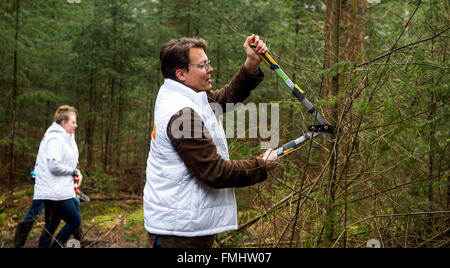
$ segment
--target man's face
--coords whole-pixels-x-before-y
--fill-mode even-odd
[[[211,78],[211,74],[213,70],[210,66],[206,70],[203,66],[199,66],[195,64],[205,64],[208,62],[208,58],[206,54],[203,49],[199,48],[191,48],[189,52],[190,64],[187,72],[183,71],[184,84],[194,88],[201,91],[209,91],[212,89]]]

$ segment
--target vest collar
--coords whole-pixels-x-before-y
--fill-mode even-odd
[[[181,83],[174,80],[168,78],[164,80],[164,87],[170,91],[174,93],[182,95],[192,100],[194,100],[202,102],[205,104],[208,104],[206,92],[203,91],[197,92],[191,88]]]

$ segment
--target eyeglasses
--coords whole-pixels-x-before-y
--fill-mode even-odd
[[[193,65],[198,66],[206,71],[208,71],[210,67],[210,61],[209,59],[206,63],[198,64],[190,64],[188,65]]]

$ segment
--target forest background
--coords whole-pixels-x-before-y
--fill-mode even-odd
[[[145,170],[153,122],[154,101],[163,79],[159,70],[159,49],[168,40],[185,36],[204,38],[208,43],[215,88],[220,88],[231,79],[246,58],[242,46],[246,36],[255,33],[267,42],[271,54],[289,76],[305,90],[309,100],[317,106],[328,122],[339,127],[334,145],[319,137],[282,158],[279,166],[270,173],[267,182],[247,188],[236,189],[239,212],[239,230],[220,234],[215,247],[366,247],[368,239],[376,239],[382,247],[446,247],[450,246],[449,119],[449,2],[445,0],[306,0],[302,1],[280,0],[265,1],[259,0],[108,0],[50,0],[46,1],[2,0],[0,7],[0,247],[10,247],[16,223],[22,219],[32,199],[33,187],[28,181],[42,136],[52,121],[53,114],[59,105],[70,104],[79,109],[76,138],[80,153],[80,168],[84,175],[82,190],[93,199],[81,206],[84,231],[101,241],[96,247],[148,247],[142,217],[142,192],[145,181]],[[259,103],[277,102],[280,106],[280,145],[303,135],[314,120],[283,84],[267,67],[262,65],[266,78],[245,102]],[[246,159],[260,154],[259,139],[228,139],[231,159]],[[26,246],[35,247],[44,221],[40,217]]]

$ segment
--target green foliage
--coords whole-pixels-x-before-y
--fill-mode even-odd
[[[6,227],[8,224],[8,217],[7,213],[3,212],[5,213],[0,213],[0,226],[2,227]]]
[[[119,194],[120,186],[118,183],[119,178],[103,172],[104,171],[100,169],[95,169],[97,170],[90,171],[88,175],[86,173],[83,179],[85,185],[94,192],[112,196]]]
[[[0,7],[0,183],[5,184],[9,164],[9,148],[14,147],[15,163],[14,177],[16,183],[23,183],[34,163],[40,141],[45,130],[51,124],[54,111],[61,104],[75,105],[79,111],[76,139],[80,150],[80,168],[85,176],[83,184],[87,193],[113,197],[121,194],[127,184],[130,193],[141,193],[153,119],[153,105],[163,79],[159,70],[159,53],[161,46],[169,40],[183,36],[202,37],[209,43],[208,56],[212,61],[214,88],[220,88],[231,79],[246,58],[242,46],[246,36],[255,33],[265,40],[273,56],[292,80],[305,90],[309,99],[329,118],[327,107],[338,107],[348,111],[343,116],[342,132],[344,139],[338,147],[341,152],[338,168],[339,181],[336,205],[330,216],[337,220],[339,233],[344,230],[341,220],[346,217],[349,224],[377,212],[387,214],[401,211],[448,210],[449,117],[449,87],[448,32],[431,40],[413,45],[367,64],[357,65],[401,47],[434,35],[448,27],[448,2],[439,0],[409,1],[392,0],[370,5],[365,17],[364,52],[353,62],[344,60],[324,69],[326,1],[237,0],[223,1],[116,0],[111,1],[84,1],[80,4],[70,4],[65,1],[20,1],[19,28],[16,32],[16,1],[1,1]],[[309,155],[309,145],[283,158],[280,165],[262,185],[236,191],[241,221],[250,220],[299,188],[304,178],[304,192],[312,191],[301,208],[297,228],[303,228],[298,237],[303,246],[320,246],[320,235],[327,231],[324,205],[330,201],[325,160],[327,148],[316,139]],[[313,120],[280,81],[263,65],[265,79],[246,101],[251,102],[280,102],[280,145],[300,136]],[[297,203],[277,211],[277,215],[243,234],[231,232],[221,236],[233,236],[224,246],[242,246],[248,241],[276,242],[287,221],[291,224]],[[247,159],[260,154],[259,140],[228,139],[231,159]],[[351,246],[362,245],[365,239],[373,238],[373,230],[381,227],[370,222],[362,222],[348,230]],[[130,218],[123,227],[128,241],[141,245],[140,234],[133,229],[143,222],[139,213]],[[425,219],[411,223],[399,219],[392,230],[428,230],[427,238],[435,234]],[[335,96],[323,96],[324,81],[337,73],[341,75],[340,92]],[[99,209],[94,221],[111,221],[119,212],[117,208],[106,211]],[[345,203],[390,188],[395,190],[356,202]],[[356,25],[350,24],[343,27],[342,36]],[[17,58],[17,73],[14,77],[13,66],[15,54]],[[0,224],[5,226],[8,219],[1,213]],[[29,196],[30,192],[19,192],[19,197]],[[17,86],[17,95],[13,96],[14,81]],[[344,143],[351,135],[354,143]],[[267,236],[256,240],[260,232]],[[12,136],[12,119],[16,128]],[[291,235],[289,228],[283,239]]]

